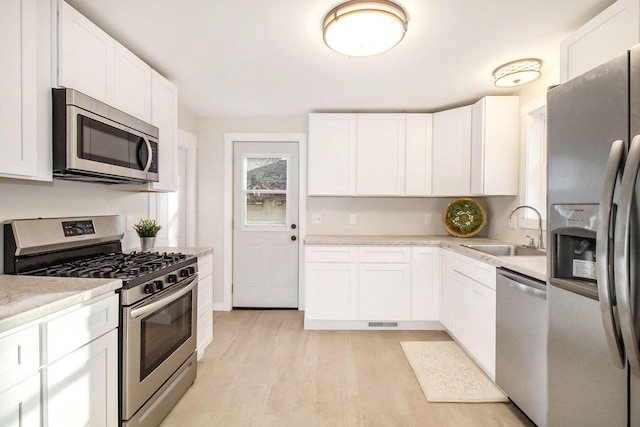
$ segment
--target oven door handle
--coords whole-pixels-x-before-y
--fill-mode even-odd
[[[132,310],[130,316],[132,319],[142,317],[155,311],[180,298],[191,291],[198,283],[197,274],[190,283],[181,286],[170,294],[158,300],[141,306]]]

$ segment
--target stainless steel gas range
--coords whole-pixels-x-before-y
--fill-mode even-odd
[[[5,274],[13,274],[89,278],[114,278],[122,280],[123,286],[120,292],[119,364],[121,421],[123,426],[157,426],[194,381],[196,377],[196,353],[197,260],[195,256],[178,253],[139,252],[123,253],[121,244],[124,228],[119,216],[95,216],[88,217],[12,220],[4,224],[4,262]]]

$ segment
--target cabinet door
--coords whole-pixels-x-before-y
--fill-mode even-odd
[[[563,83],[625,52],[640,41],[640,3],[636,0],[618,0],[560,43],[560,82]]]
[[[357,316],[357,267],[355,263],[306,263],[305,268],[305,318],[317,320],[355,320]]]
[[[206,347],[212,342],[213,336],[213,312],[209,310],[197,318],[197,359],[200,360],[204,355]]]
[[[474,287],[475,335],[475,345],[472,350],[477,361],[494,377],[495,373],[496,345],[496,292],[480,284],[476,283]]]
[[[436,321],[440,319],[440,287],[438,283],[438,248],[421,248],[417,247],[412,249],[411,258],[411,320],[421,320]]]
[[[75,89],[87,95],[106,103],[111,103],[113,99],[113,78],[114,48],[115,42],[111,37],[65,2],[59,2],[58,41],[58,86]]]
[[[151,122],[151,68],[139,58],[119,43],[114,42],[115,47],[114,52],[114,88],[113,105],[117,108],[127,113],[147,122]]]
[[[117,329],[109,332],[45,368],[47,391],[45,404],[49,426],[111,426],[118,425],[119,420],[118,407],[118,360]]]
[[[440,250],[440,268],[441,274],[440,278],[441,309],[441,322],[451,333],[455,335],[455,285],[453,281],[452,258],[450,252],[446,250]]]
[[[35,427],[40,426],[40,403],[41,399],[40,388],[40,374],[38,373],[21,382],[15,386],[0,393],[0,424],[4,427]],[[72,407],[75,411],[75,406],[71,406],[66,409],[68,410]]]
[[[433,196],[441,196],[470,195],[470,162],[471,140],[471,106],[457,108],[433,114]]]
[[[359,264],[359,316],[359,320],[368,320],[391,321],[410,320],[411,298],[410,264]]]
[[[408,114],[406,117],[406,152],[405,195],[410,196],[430,196],[432,192],[432,114]]]
[[[455,271],[452,274],[452,281],[454,286],[455,296],[454,322],[455,326],[455,334],[460,343],[469,351],[473,351],[474,345],[475,330],[474,319],[474,282],[470,279]]]
[[[177,135],[178,123],[177,119],[178,99],[177,87],[158,73],[152,70],[151,113],[151,123],[155,126],[159,128],[159,182],[152,183],[152,189],[159,191],[175,191],[177,188]]]
[[[405,114],[359,114],[357,118],[358,123],[357,144],[357,194],[379,196],[384,195],[399,196],[404,194],[405,171]]]
[[[355,196],[356,123],[356,114],[309,114],[308,163],[308,196]]]
[[[0,105],[0,149],[2,153],[0,157],[0,175],[34,176],[37,171],[37,152],[36,115],[36,59],[37,53],[36,0],[1,0],[0,5],[0,50],[2,54],[2,65],[0,69],[0,91],[3,95],[3,101]]]
[[[471,195],[517,195],[518,187],[519,143],[519,98],[515,96],[489,96],[482,99],[472,106],[471,182]]]

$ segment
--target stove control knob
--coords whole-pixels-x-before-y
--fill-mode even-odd
[[[188,269],[182,269],[180,272],[180,277],[188,277],[189,275],[190,274]]]
[[[177,275],[173,274],[169,274],[171,275],[168,275],[168,282],[171,283],[176,283],[177,281]]]
[[[162,280],[157,280],[155,281],[154,282],[154,286],[156,291],[161,291],[163,288],[164,287],[163,282]]]
[[[191,275],[195,274],[195,267],[188,267],[189,274]]]
[[[153,283],[149,283],[144,286],[144,293],[147,294],[153,294],[156,290],[156,288]]]

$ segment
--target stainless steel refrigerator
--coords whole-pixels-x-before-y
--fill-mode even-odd
[[[640,426],[640,358],[638,342],[640,303],[640,222],[638,218],[640,144],[640,46],[589,72],[550,90],[547,97],[548,142],[548,250],[549,272],[548,303],[549,314],[547,350],[548,360],[548,426],[604,426],[609,427]]]

